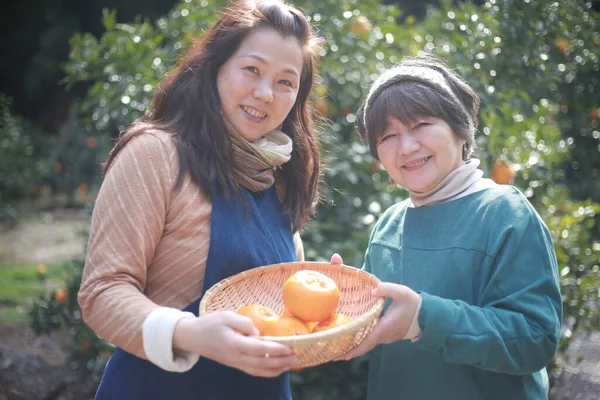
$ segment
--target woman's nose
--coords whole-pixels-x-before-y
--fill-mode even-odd
[[[398,142],[398,153],[405,155],[409,155],[416,151],[418,151],[420,147],[419,141],[415,139],[411,133],[407,133],[400,136],[400,140]]]
[[[273,101],[273,91],[270,83],[264,81],[260,81],[253,91],[253,96],[257,99],[266,103],[269,103]]]

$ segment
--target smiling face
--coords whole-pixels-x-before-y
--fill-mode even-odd
[[[421,117],[406,125],[393,116],[387,116],[387,126],[377,141],[377,154],[384,167],[392,179],[397,183],[412,192],[427,192],[438,184],[451,172],[464,163],[462,159],[462,146],[465,141],[454,134],[450,126],[442,119],[434,117]]]
[[[244,138],[250,141],[254,141],[279,126],[285,119],[296,101],[303,63],[303,52],[298,40],[293,37],[285,37],[272,28],[265,27],[253,30],[244,39],[237,50],[219,69],[217,77],[217,86],[223,114]]]

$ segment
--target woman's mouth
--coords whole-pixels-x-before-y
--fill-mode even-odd
[[[433,157],[431,156],[423,158],[422,158],[408,162],[402,166],[402,168],[409,171],[416,170],[424,166]]]
[[[246,115],[254,120],[259,121],[263,121],[266,117],[268,115],[257,110],[247,106],[241,106],[242,109]]]

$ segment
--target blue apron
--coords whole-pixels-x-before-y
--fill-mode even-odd
[[[97,400],[193,400],[291,400],[288,372],[274,378],[258,378],[202,357],[189,371],[182,373],[165,371],[148,361],[139,358],[118,348],[108,362],[95,398]],[[247,202],[246,215],[235,195],[225,199],[219,189],[213,197],[210,245],[202,294],[213,285],[223,279],[245,270],[259,266],[296,260],[296,256],[289,218],[281,210],[281,205],[273,187],[263,192],[253,192],[242,189]],[[197,314],[201,296],[184,310]]]

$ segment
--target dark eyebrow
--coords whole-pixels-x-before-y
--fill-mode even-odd
[[[267,60],[261,56],[256,54],[248,54],[250,55],[241,56],[247,58],[251,58],[255,59],[264,64],[267,64]],[[287,68],[283,70],[285,71],[283,72],[288,73],[297,76],[299,75],[295,69]]]

